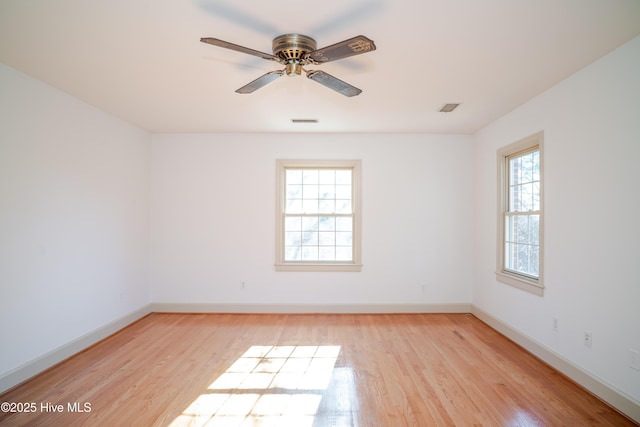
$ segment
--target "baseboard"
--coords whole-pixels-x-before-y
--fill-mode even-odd
[[[0,394],[72,356],[129,325],[152,312],[150,303],[149,304],[79,337],[51,351],[8,372],[0,377]]]
[[[326,313],[349,314],[386,313],[469,313],[472,305],[467,303],[453,304],[267,304],[223,303],[219,304],[213,303],[153,303],[152,312],[177,313],[268,313],[291,314]]]
[[[472,314],[495,330],[499,332],[541,360],[557,370],[634,421],[640,424],[640,402],[590,373],[586,371],[544,345],[537,342],[516,329],[476,307],[472,304],[471,309]]]
[[[294,314],[317,313],[388,313],[470,313],[488,325],[571,379],[634,421],[640,424],[640,402],[579,367],[547,347],[535,341],[523,333],[471,304],[464,303],[456,304],[218,304],[196,303],[153,303],[138,309],[45,354],[3,375],[0,379],[0,394],[85,349],[152,312],[203,313],[281,313]]]
[[[61,346],[0,376],[0,394],[76,354],[143,317],[153,312],[206,313],[376,313],[469,313],[471,304],[246,304],[156,303],[147,305]]]

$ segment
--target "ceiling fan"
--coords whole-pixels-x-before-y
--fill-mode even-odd
[[[201,42],[252,55],[284,65],[285,69],[268,72],[235,91],[242,94],[252,93],[283,75],[292,76],[300,76],[303,70],[308,78],[348,97],[359,95],[363,91],[323,71],[303,69],[305,65],[317,65],[373,51],[376,47],[373,41],[364,36],[360,35],[317,50],[316,41],[309,36],[298,34],[284,34],[273,39],[272,44],[273,55],[238,45],[215,38],[201,38]]]

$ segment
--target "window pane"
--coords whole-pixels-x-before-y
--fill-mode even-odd
[[[302,171],[302,180],[303,184],[318,184],[319,178],[319,171],[316,169],[306,169]]]
[[[510,186],[509,189],[509,204],[508,211],[513,212],[519,211],[521,203],[520,198],[520,186]]]
[[[539,247],[537,246],[531,246],[530,251],[529,271],[528,272],[530,275],[538,277],[539,273]]]
[[[351,200],[336,200],[335,213],[342,214],[348,214],[352,213],[352,205]]]
[[[349,185],[336,185],[335,190],[336,198],[341,199],[345,199],[350,200],[352,195],[352,187]]]
[[[336,260],[341,261],[352,261],[353,257],[353,253],[351,245],[347,247],[341,246],[340,247],[336,247]]]
[[[528,270],[529,260],[529,245],[517,245],[517,265],[516,270],[520,272],[527,273],[529,269]]]
[[[325,170],[321,169],[319,172],[319,183],[321,184],[325,184],[333,186],[333,184],[335,184],[336,175],[336,171],[331,169],[332,170]]]
[[[319,203],[317,199],[304,199],[302,202],[302,209],[303,213],[311,214],[320,212],[319,211]]]
[[[285,260],[288,261],[300,261],[301,259],[301,250],[300,246],[285,246]]]
[[[302,219],[303,218],[295,216],[297,217],[286,217],[285,220],[285,231],[301,231],[302,229]]]
[[[319,220],[319,230],[324,231],[334,231],[336,228],[336,218],[334,217],[320,217]]]
[[[534,245],[539,245],[539,215],[529,215],[529,242]]]
[[[343,170],[336,170],[336,184],[338,184],[351,185],[352,181],[352,171],[347,169]]]
[[[335,212],[335,200],[320,200],[319,203],[318,208],[318,212],[316,213],[322,213],[326,214]]]
[[[521,179],[523,183],[529,183],[532,181],[533,173],[533,153],[529,153],[521,157]]]
[[[532,200],[533,202],[533,185],[530,183],[526,184],[521,184],[521,203],[519,211],[523,211],[524,212],[532,210],[533,205]]]
[[[316,245],[318,244],[318,232],[314,231],[303,231],[302,234],[302,240],[301,242],[303,246],[307,246]]]
[[[351,246],[352,240],[352,233],[350,232],[336,232],[336,244],[340,246],[344,246],[346,245]]]
[[[318,247],[316,246],[306,246],[302,247],[302,260],[305,261],[317,261],[318,259]]]
[[[335,185],[319,185],[319,198],[322,199],[327,199],[331,200],[335,199],[336,195],[336,190]]]
[[[319,217],[302,217],[302,229],[305,231],[314,230],[318,230],[319,221]]]
[[[306,184],[306,183],[302,185],[302,195],[303,199],[317,199],[319,194],[319,186],[315,184]]]
[[[294,245],[300,245],[302,241],[302,233],[298,231],[294,232],[285,232],[285,245],[289,246]]]
[[[511,185],[515,185],[520,184],[521,180],[520,179],[520,170],[521,168],[520,163],[520,159],[521,158],[517,157],[516,158],[512,158],[509,162],[510,179],[510,183]]]
[[[338,217],[334,220],[336,220],[336,230],[339,231],[352,231],[352,228],[353,222],[351,217]]]
[[[332,261],[336,259],[335,256],[335,252],[336,250],[334,246],[320,246],[319,249],[319,260],[324,261]]]
[[[539,155],[540,155],[539,151],[534,151],[536,152],[532,153],[533,157],[533,163],[534,161],[533,168],[533,181],[540,181],[540,159]]]
[[[300,199],[290,199],[292,200],[287,200],[287,203],[285,208],[285,212],[288,213],[303,213],[302,200]]]
[[[513,243],[507,242],[505,245],[505,268],[510,270],[514,270],[516,269],[515,264],[516,257],[515,256],[515,248]]]
[[[290,199],[297,199],[302,198],[302,185],[298,184],[288,184],[287,187],[287,191],[286,196],[287,200]]]
[[[510,187],[510,202],[509,211],[514,212],[525,212],[534,210],[534,183],[525,183]]]
[[[539,181],[533,183],[533,193],[532,210],[537,211],[541,210],[540,209],[540,182]]]
[[[336,243],[336,236],[334,232],[319,232],[319,245],[335,245]]]
[[[509,159],[508,210],[512,212],[517,212],[538,211],[540,208],[540,174],[539,151],[535,151]]]
[[[513,242],[513,241],[515,234],[513,231],[513,217],[511,216],[507,216],[506,218],[505,216],[504,227],[504,238],[506,242]]]
[[[514,216],[515,229],[516,237],[516,243],[529,243],[529,231],[528,216]]]
[[[289,184],[301,184],[302,182],[302,170],[291,169],[287,169],[286,172],[286,183]]]

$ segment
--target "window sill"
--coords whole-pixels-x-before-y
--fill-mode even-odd
[[[504,272],[496,272],[496,278],[498,281],[539,296],[543,296],[544,291],[544,287],[542,283],[531,280],[526,280],[525,278]]]
[[[305,272],[360,272],[362,269],[362,264],[334,264],[326,263],[328,264],[306,263],[279,263],[275,264],[275,271]]]

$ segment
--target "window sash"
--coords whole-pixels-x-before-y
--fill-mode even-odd
[[[540,251],[539,238],[539,227],[540,211],[531,211],[529,212],[507,212],[504,216],[504,258],[503,260],[504,270],[510,273],[524,276],[530,279],[537,280],[539,275],[539,255]]]
[[[354,258],[353,249],[353,215],[349,214],[320,214],[291,214],[283,213],[284,225],[284,262],[325,262],[340,263],[345,262],[352,263]],[[338,221],[343,219],[348,221]]]

